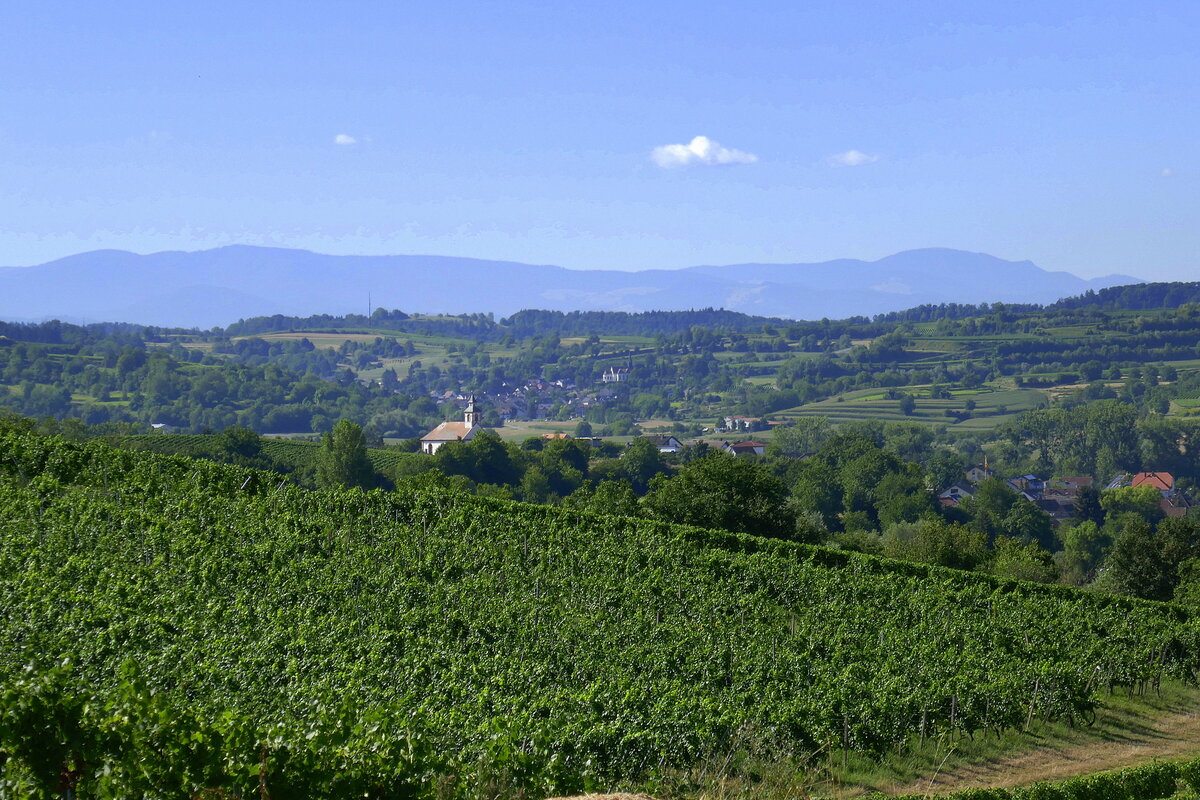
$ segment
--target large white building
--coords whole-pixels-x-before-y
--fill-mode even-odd
[[[482,428],[480,421],[481,413],[477,410],[476,397],[472,394],[465,409],[462,422],[444,422],[440,424],[421,439],[421,451],[432,456],[444,443],[458,441],[470,441]]]

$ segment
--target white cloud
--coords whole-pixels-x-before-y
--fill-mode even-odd
[[[754,163],[759,159],[756,155],[724,147],[705,136],[697,136],[687,144],[673,144],[656,147],[651,151],[651,158],[659,166],[665,168],[683,167],[695,164],[715,165],[719,164]]]
[[[847,166],[854,167],[874,162],[879,160],[879,156],[875,155],[869,155],[860,151],[852,149],[829,157],[828,162],[834,166]]]
[[[353,145],[357,143],[357,139],[354,137],[343,133],[339,133],[334,138],[334,143],[338,145]]]

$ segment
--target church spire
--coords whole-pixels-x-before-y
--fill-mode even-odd
[[[477,427],[480,423],[480,415],[476,405],[476,398],[474,394],[470,394],[463,418],[464,423],[471,427]]]

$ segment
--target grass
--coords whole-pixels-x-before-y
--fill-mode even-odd
[[[1159,723],[1170,717],[1194,711],[1200,703],[1200,688],[1164,681],[1161,695],[1130,696],[1120,693],[1103,698],[1097,706],[1095,724],[1072,727],[1065,722],[1035,722],[1027,732],[1009,731],[998,735],[978,733],[975,738],[940,736],[921,743],[913,741],[903,754],[891,753],[877,760],[849,752],[826,768],[826,779],[812,788],[816,794],[842,796],[869,791],[943,792],[954,789],[953,783],[966,775],[996,769],[1008,772],[997,778],[1009,783],[1029,783],[1046,775],[1051,764],[1061,767],[1064,749],[1070,751],[1082,774],[1113,768],[1102,759],[1114,743],[1125,745],[1162,743],[1161,753],[1165,758],[1200,751],[1200,742],[1193,739],[1190,727],[1175,731],[1162,730]],[[995,763],[1018,755],[1027,776],[1017,774],[1017,768]]]
[[[518,442],[547,433],[567,433],[573,435],[579,420],[559,421],[550,420],[516,421],[509,420],[501,427],[492,429],[504,440]],[[601,425],[593,425],[595,429]]]
[[[631,335],[607,335],[599,337],[599,342],[604,343],[627,344],[646,346],[655,344],[655,339],[652,337],[647,337]],[[574,337],[562,337],[559,342],[566,347],[575,344],[580,344],[588,340],[588,337],[576,336]]]

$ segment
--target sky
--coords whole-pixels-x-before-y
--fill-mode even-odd
[[[1116,272],[1153,280],[1200,280],[1200,47],[1200,2],[780,2],[298,2],[285,3],[30,3],[0,13],[0,265],[31,265],[89,249],[192,250],[236,243],[296,247],[337,254],[442,254],[587,268],[637,269],[748,262],[810,262],[838,258],[874,259],[917,247],[949,247],[988,253],[1090,278]]]

